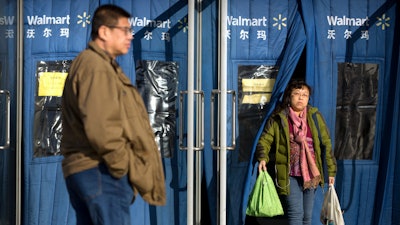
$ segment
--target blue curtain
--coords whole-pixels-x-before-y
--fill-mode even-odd
[[[388,137],[383,143],[381,148],[386,150],[381,152],[379,161],[380,169],[378,175],[378,182],[376,196],[376,201],[374,207],[374,217],[373,224],[392,224],[396,225],[400,224],[400,193],[399,195],[400,180],[397,175],[400,171],[400,167],[399,163],[400,157],[399,151],[400,147],[400,128],[399,124],[400,98],[400,81],[399,77],[400,73],[400,36],[398,32],[394,34],[393,44],[387,43],[387,48],[392,49],[392,57],[389,59],[390,83],[385,90],[389,92],[388,96],[390,96],[388,100],[384,123],[385,123],[385,136]],[[400,7],[399,2],[389,1],[389,5],[394,4],[395,9],[394,30],[400,30]]]
[[[307,69],[306,80],[313,86],[315,91],[312,103],[320,109],[325,116],[328,124],[331,129],[332,139],[335,145],[335,126],[337,126],[336,103],[336,94],[339,90],[338,63],[372,63],[379,66],[378,101],[376,111],[375,137],[372,158],[367,160],[347,159],[338,160],[338,174],[336,178],[336,186],[344,215],[345,222],[355,224],[399,224],[399,196],[395,190],[399,183],[397,176],[399,167],[396,162],[399,157],[397,153],[398,149],[399,129],[398,121],[399,91],[399,36],[394,31],[399,29],[399,10],[398,1],[357,1],[341,0],[337,1],[325,0],[320,1],[308,0],[302,0],[301,4],[307,36]],[[362,25],[349,23],[344,19],[367,18],[367,23]],[[317,199],[313,223],[318,224],[317,220],[319,211],[318,207],[322,198],[321,194]],[[328,36],[334,32],[335,38]],[[343,17],[343,23],[338,22]]]
[[[244,224],[246,217],[245,213],[249,195],[254,185],[257,175],[257,163],[254,154],[257,142],[262,132],[262,130],[268,118],[271,114],[281,98],[286,87],[291,78],[293,73],[295,70],[304,47],[306,43],[306,39],[304,27],[299,11],[296,10],[290,18],[292,22],[290,27],[288,27],[288,33],[284,48],[282,52],[282,62],[280,63],[280,67],[270,102],[267,109],[267,113],[263,122],[260,127],[255,139],[256,140],[252,148],[249,166],[247,168],[246,180],[243,189],[243,193],[241,203],[241,212],[240,212],[242,223]]]
[[[335,144],[336,106],[338,88],[338,64],[343,63],[372,63],[379,66],[378,105],[377,103],[374,145],[372,157],[366,160],[348,159],[338,160],[338,173],[336,179],[336,187],[344,214],[345,222],[353,224],[400,224],[399,213],[400,204],[398,191],[399,181],[396,175],[399,171],[398,161],[399,137],[399,107],[400,103],[399,94],[399,35],[393,31],[399,30],[399,11],[398,1],[359,1],[341,0],[337,1],[325,0],[301,0],[300,5],[301,19],[304,23],[306,42],[306,80],[315,89],[310,103],[317,106],[323,114],[330,128],[333,144]],[[249,166],[244,188],[242,206],[242,212],[244,216],[249,191],[253,186],[257,169],[253,157]],[[290,69],[287,77],[278,77],[271,103],[262,127],[276,104],[291,75]],[[313,217],[313,224],[319,224],[319,212],[323,197],[323,189],[318,189]],[[367,25],[361,24],[347,24],[346,19],[367,19]],[[290,61],[282,61],[283,67],[287,63],[298,63],[295,58]],[[280,72],[286,72],[282,66]],[[288,39],[287,44],[294,41]],[[254,152],[256,143],[251,151]],[[329,36],[333,32],[335,37]],[[256,142],[261,132],[259,131]]]

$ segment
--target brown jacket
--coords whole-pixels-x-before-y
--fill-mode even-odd
[[[137,191],[148,203],[155,205],[164,205],[166,200],[164,176],[161,159],[142,98],[118,65],[108,54],[97,46],[94,42],[90,42],[89,47],[77,56],[73,62],[65,84],[62,102],[63,135],[61,145],[61,151],[64,157],[62,164],[63,172],[65,177],[78,172],[95,167],[102,161],[106,164],[112,176],[119,178],[128,174],[136,195]]]

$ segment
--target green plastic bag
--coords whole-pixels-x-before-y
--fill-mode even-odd
[[[285,214],[284,213],[283,209],[273,181],[270,175],[266,171],[262,171],[257,178],[256,182],[252,191],[249,197],[248,205],[246,209],[246,214],[250,216],[261,217],[272,217]]]

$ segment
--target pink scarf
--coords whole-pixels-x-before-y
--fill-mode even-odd
[[[320,173],[316,165],[315,160],[310,151],[308,145],[306,138],[307,134],[307,107],[302,111],[298,117],[291,107],[289,107],[289,118],[293,124],[293,133],[294,139],[300,146],[300,168],[302,176],[304,181],[303,188],[304,190],[310,188],[316,188],[319,183],[321,178]]]

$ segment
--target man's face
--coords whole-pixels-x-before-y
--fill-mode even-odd
[[[116,56],[121,55],[128,53],[131,43],[131,42],[133,38],[132,29],[129,23],[128,18],[120,18],[118,21],[117,25],[113,26],[107,26],[106,30],[107,29],[109,30],[105,44],[106,48],[105,50],[113,57],[115,58]]]

